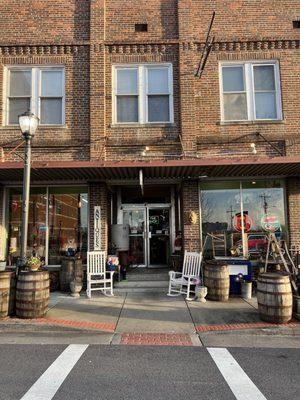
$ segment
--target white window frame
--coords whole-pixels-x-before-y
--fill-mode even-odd
[[[114,125],[153,124],[170,124],[174,123],[173,87],[173,69],[171,63],[149,63],[145,64],[117,64],[112,66],[112,94],[113,98],[112,103],[112,120]],[[137,76],[138,84],[138,122],[117,122],[117,71],[122,69],[133,69],[137,70],[138,78]],[[159,95],[169,95],[169,121],[148,121],[148,69],[155,69],[155,68],[159,69],[166,68],[168,71],[168,81],[169,93],[159,93]]]
[[[62,72],[62,92],[61,96],[53,96],[53,98],[62,98],[62,120],[61,124],[43,124],[40,122],[41,126],[65,126],[65,70],[64,66],[59,65],[51,66],[47,65],[43,66],[38,65],[22,65],[18,66],[13,65],[9,66],[6,66],[4,72],[4,95],[3,104],[5,104],[3,112],[3,121],[5,126],[18,126],[18,124],[9,124],[9,111],[10,71],[31,71],[31,89],[30,104],[31,112],[35,114],[41,120],[41,96],[42,98],[41,92],[42,84],[41,86],[42,72],[47,71],[58,71]],[[51,98],[51,96],[47,96],[46,98]]]
[[[221,116],[221,121],[230,123],[235,122],[272,121],[279,121],[283,119],[282,108],[281,89],[279,65],[278,60],[256,60],[254,61],[249,61],[223,62],[219,63],[219,74],[220,94]],[[223,89],[223,68],[234,66],[243,67],[245,91],[236,93],[246,93],[247,119],[240,120],[228,119],[226,121],[224,114],[224,103],[223,98],[224,94]],[[277,118],[264,119],[256,118],[255,103],[254,76],[254,66],[273,66],[274,70],[275,88],[276,112]],[[226,92],[229,93],[234,93],[236,92]]]

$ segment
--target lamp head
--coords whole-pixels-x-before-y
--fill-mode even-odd
[[[39,122],[39,118],[29,111],[27,111],[23,114],[19,115],[19,123],[20,129],[22,133],[25,138],[33,138],[37,129]]]

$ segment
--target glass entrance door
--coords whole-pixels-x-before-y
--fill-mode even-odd
[[[146,254],[146,247],[145,243],[146,233],[146,207],[137,207],[127,208],[127,207],[123,209],[123,224],[129,224],[129,250],[130,264],[134,266],[144,267],[147,265]]]
[[[151,208],[149,206],[148,211],[148,267],[162,267],[168,265],[168,261],[170,252],[170,208],[159,207]]]
[[[168,265],[170,250],[170,205],[146,205],[142,206],[128,205],[123,205],[123,224],[129,224],[129,256],[131,265],[141,267],[160,267]]]

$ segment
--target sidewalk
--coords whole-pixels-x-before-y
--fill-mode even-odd
[[[0,321],[0,332],[4,334],[7,329],[17,329],[25,326],[37,332],[42,329],[48,330],[57,329],[67,336],[67,332],[76,331],[78,336],[88,333],[95,335],[103,334],[106,341],[115,344],[161,344],[200,345],[224,345],[224,341],[230,342],[232,346],[242,343],[250,346],[256,344],[258,335],[265,337],[264,343],[268,344],[276,336],[297,336],[297,340],[300,339],[300,321],[293,321],[289,324],[279,326],[266,323],[260,320],[258,315],[256,299],[246,301],[240,298],[232,298],[227,302],[186,302],[182,296],[170,298],[163,294],[132,294],[121,297],[107,297],[100,295],[87,299],[84,295],[77,299],[61,293],[57,292],[51,294],[49,305],[49,310],[45,318],[34,320],[22,320],[15,318],[10,318]]]

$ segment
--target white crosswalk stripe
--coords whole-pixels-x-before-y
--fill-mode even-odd
[[[51,400],[68,375],[71,371],[87,348],[89,345],[77,345],[73,344],[68,346],[60,355],[41,376],[21,399],[22,400]]]
[[[237,400],[267,400],[266,398],[259,390],[226,348],[207,348],[208,351],[219,370],[223,376]]]

